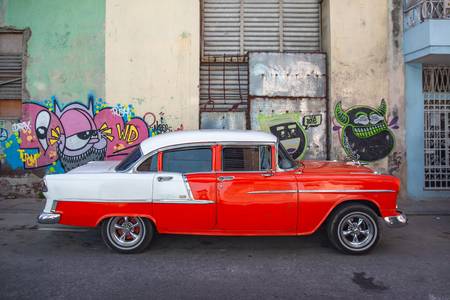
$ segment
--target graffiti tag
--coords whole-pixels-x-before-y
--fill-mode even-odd
[[[11,130],[14,132],[24,131],[28,131],[31,130],[31,121],[23,121],[25,122],[17,123],[12,124],[12,126]]]
[[[320,114],[315,114],[317,115],[312,115],[304,116],[303,119],[303,125],[305,129],[308,129],[310,127],[316,127],[322,124],[322,115]]]
[[[40,153],[36,153],[32,154],[26,153],[24,149],[19,149],[18,151],[20,156],[20,160],[24,163],[26,169],[27,168],[34,168],[38,166],[38,159],[41,155]]]

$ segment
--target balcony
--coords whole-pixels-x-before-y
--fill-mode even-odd
[[[450,64],[450,0],[406,0],[404,14],[404,48],[405,62],[412,62],[438,64],[446,63]]]

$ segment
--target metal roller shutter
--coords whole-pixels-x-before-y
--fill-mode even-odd
[[[320,4],[318,0],[203,0],[202,4],[203,12],[202,36],[203,40],[202,56],[242,55],[250,51],[277,51],[281,52],[302,51],[320,51]]]
[[[247,110],[248,86],[248,59],[247,55],[249,51],[268,51],[285,52],[320,51],[320,5],[319,0],[202,0],[201,4],[202,14],[202,46],[200,74],[200,111],[243,111]]]
[[[22,55],[12,55],[0,55],[0,99],[22,99]]]

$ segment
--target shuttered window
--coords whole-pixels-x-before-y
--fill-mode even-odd
[[[23,36],[21,32],[0,32],[0,117],[7,118],[19,118],[21,115],[22,87],[22,67],[23,55],[22,51]]]
[[[202,0],[202,39],[200,81],[200,111],[245,111],[247,107],[248,83],[248,59],[247,55],[249,51],[268,51],[285,52],[320,51],[320,5],[319,0]]]

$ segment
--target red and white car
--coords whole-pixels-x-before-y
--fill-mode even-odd
[[[45,176],[44,180],[46,203],[43,213],[37,218],[40,223],[95,227],[101,226],[103,239],[109,247],[120,252],[129,253],[142,251],[149,245],[155,233],[166,234],[273,236],[311,235],[322,225],[326,226],[329,238],[334,247],[346,253],[358,254],[368,252],[377,244],[380,234],[379,218],[390,226],[400,226],[406,224],[406,217],[398,211],[396,199],[399,189],[399,180],[391,176],[378,174],[371,169],[356,163],[320,161],[293,161],[274,135],[253,131],[200,130],[169,133],[147,139],[121,162],[113,161],[91,162],[65,174]]]

